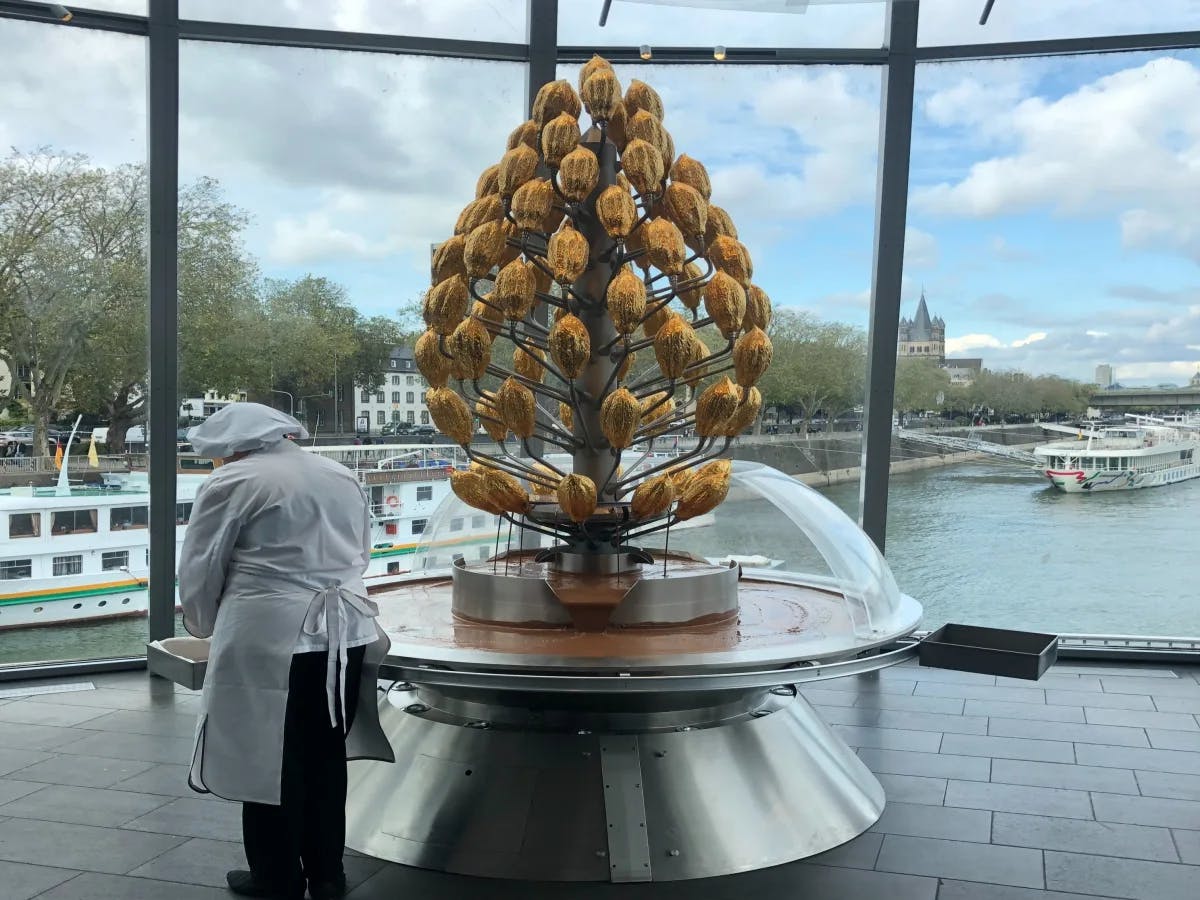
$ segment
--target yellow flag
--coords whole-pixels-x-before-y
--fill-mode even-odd
[[[89,444],[88,455],[89,464],[91,468],[99,468],[99,461],[95,443],[95,438],[93,433]]]
[[[63,453],[61,444],[56,445],[55,460],[55,465],[58,470],[62,470],[63,460]]]

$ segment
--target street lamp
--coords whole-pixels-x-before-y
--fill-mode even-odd
[[[272,389],[270,393],[287,395],[289,398],[289,413],[294,419],[295,407],[295,401],[293,396],[290,392]]]

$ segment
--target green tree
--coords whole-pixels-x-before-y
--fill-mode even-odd
[[[863,397],[866,359],[866,337],[862,330],[843,323],[823,321],[807,312],[785,310],[776,310],[768,331],[774,350],[772,364],[759,383],[765,407],[776,407],[794,412],[801,409],[809,419],[822,410],[830,418],[861,403]]]
[[[935,409],[943,402],[950,388],[950,376],[932,359],[900,359],[897,363],[895,387],[895,410],[902,412],[911,412]]]

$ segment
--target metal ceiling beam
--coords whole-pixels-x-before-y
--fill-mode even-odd
[[[787,64],[840,64],[883,65],[887,58],[887,51],[879,48],[750,48],[726,47],[726,59],[719,63],[713,57],[713,47],[661,47],[655,44],[650,64],[774,65]],[[640,56],[640,46],[589,46],[572,45],[558,47],[559,63],[584,63],[597,53],[615,64],[647,64]]]
[[[961,45],[949,45],[917,48],[916,55],[917,62],[930,62],[1003,58],[1011,58],[1161,50],[1196,48],[1200,47],[1200,30],[1054,39]]]
[[[0,0],[0,19],[11,19],[35,22],[69,28],[84,28],[146,36],[148,30],[147,17],[108,12],[76,7],[72,4],[67,4],[73,17],[69,22],[63,22],[51,12],[48,4],[29,2],[25,0]]]

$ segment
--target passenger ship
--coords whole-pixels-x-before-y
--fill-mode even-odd
[[[0,630],[147,614],[148,606],[148,520],[149,484],[146,470],[102,474],[100,485],[73,485],[65,492],[52,486],[0,488]],[[373,556],[365,577],[368,585],[385,583],[409,571],[409,563],[436,508],[450,494],[449,471],[468,463],[460,448],[444,445],[372,447],[344,446],[306,448],[349,466],[357,475],[371,503]],[[498,518],[473,510],[451,520],[439,543],[469,558],[487,558],[493,551]],[[176,554],[184,538],[196,493],[212,467],[211,461],[182,455],[177,479]]]
[[[1076,434],[1076,440],[1057,441],[1036,447],[1033,451],[1039,462],[1036,469],[1057,488],[1065,492],[1078,493],[1134,489],[1172,484],[1200,476],[1200,420],[1179,418],[1168,419],[1129,415],[1130,421],[1124,425],[1075,431],[1064,427],[1056,429]]]

